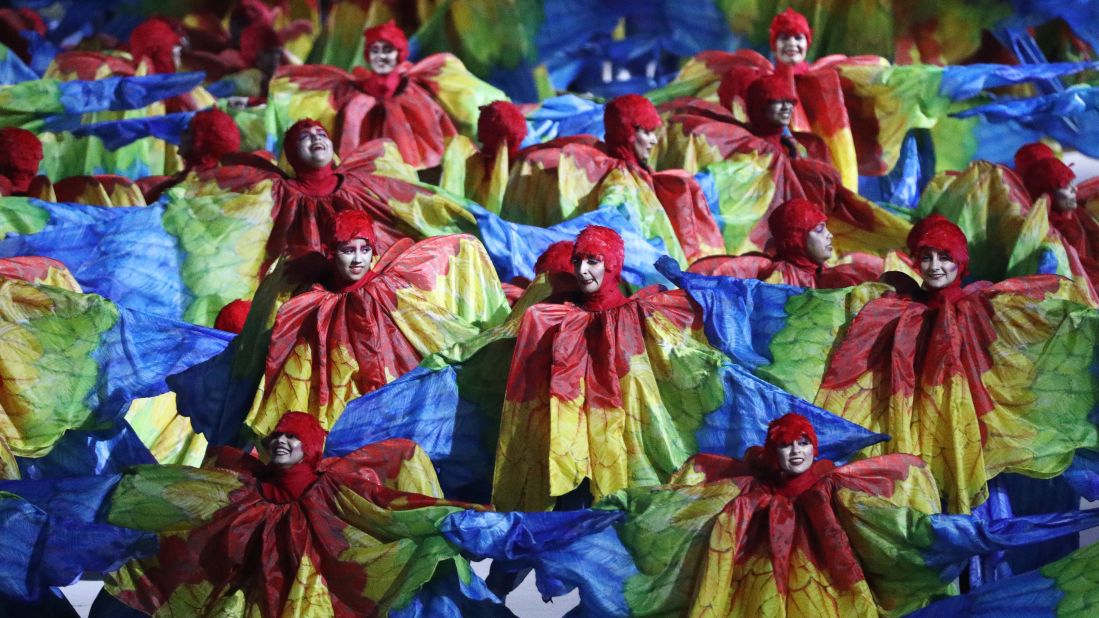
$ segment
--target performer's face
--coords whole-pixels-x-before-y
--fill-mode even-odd
[[[362,238],[356,238],[339,246],[335,253],[334,260],[338,274],[345,280],[352,283],[361,280],[370,269],[373,255],[372,248],[368,241]]]
[[[373,72],[382,75],[388,74],[396,68],[399,54],[397,49],[393,45],[386,41],[376,41],[371,43],[368,49],[368,57],[369,63]]]
[[[825,263],[833,254],[832,235],[828,229],[824,221],[816,227],[808,232],[806,238],[806,253],[810,259],[819,264]]]
[[[657,142],[657,134],[655,130],[648,130],[638,127],[635,132],[634,149],[636,155],[639,161],[643,162],[647,162]]]
[[[770,122],[777,126],[788,126],[792,119],[795,103],[794,101],[784,100],[769,101],[767,109],[767,117]]]
[[[949,253],[933,249],[924,249],[920,257],[919,268],[927,288],[932,290],[945,288],[954,283],[958,275],[958,265]]]
[[[807,39],[805,35],[800,33],[784,33],[776,36],[775,46],[773,50],[774,55],[777,61],[789,65],[795,65],[805,60],[807,49]]]
[[[1074,210],[1077,206],[1077,191],[1075,186],[1071,183],[1066,186],[1058,190],[1052,194],[1053,203],[1052,207],[1062,210]]]
[[[573,258],[574,272],[581,292],[588,294],[595,293],[601,288],[605,274],[605,264],[603,258],[599,256],[585,256]]]
[[[300,159],[316,169],[322,168],[330,164],[333,158],[333,147],[332,142],[324,128],[315,126],[309,128],[299,135],[298,143],[294,146]]]
[[[803,436],[789,444],[782,445],[777,448],[778,464],[785,473],[796,476],[801,474],[810,468],[813,462],[813,444],[807,437]]]
[[[296,436],[292,434],[282,433],[275,433],[268,438],[267,444],[270,455],[270,463],[275,466],[282,467],[288,467],[300,462],[304,457],[301,440]]]

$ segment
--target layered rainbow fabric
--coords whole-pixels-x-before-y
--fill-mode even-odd
[[[886,294],[891,288],[878,282],[839,290],[809,290],[745,280],[678,273],[670,260],[663,260],[660,270],[689,292],[703,310],[706,335],[713,344],[754,373],[849,420],[892,436],[891,442],[870,448],[866,453],[913,452],[927,460],[952,512],[967,512],[986,498],[986,482],[1004,470],[1042,478],[1057,476],[1070,467],[1075,453],[1097,449],[1099,436],[1089,417],[1095,406],[1093,369],[1097,316],[1070,281],[1049,275],[1015,278],[996,284],[974,284],[963,299],[934,312],[924,304]]]
[[[130,433],[123,417],[133,400],[166,393],[165,377],[219,353],[229,340],[221,333],[123,308],[101,297],[3,277],[0,281],[3,299],[2,309],[4,357],[0,367],[3,377],[2,435],[7,447],[19,458],[24,473],[33,476],[49,475],[50,470],[84,469],[84,473],[101,471],[108,461],[118,462],[133,454],[137,462],[154,461],[136,437],[118,451],[88,449],[89,444]]]

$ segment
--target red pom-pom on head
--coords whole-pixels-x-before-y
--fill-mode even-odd
[[[746,97],[746,106],[750,124],[754,127],[762,128],[771,126],[771,122],[768,117],[768,107],[771,102],[780,101],[799,101],[792,74],[788,71],[779,71],[773,74],[763,76],[752,82],[748,89]]]
[[[613,99],[606,105],[604,113],[605,142],[612,155],[631,159],[635,158],[634,147],[637,129],[653,131],[660,127],[662,121],[654,105],[644,96],[633,94],[628,94]]]
[[[785,11],[775,16],[770,26],[769,35],[769,43],[772,50],[774,49],[778,36],[785,34],[801,34],[805,35],[807,41],[806,46],[807,50],[812,43],[812,31],[806,18],[801,14],[791,8],[787,8]]]
[[[356,210],[347,210],[337,213],[327,231],[325,245],[330,258],[340,246],[356,238],[366,239],[372,249],[376,250],[377,242],[372,219],[369,215],[362,211]]]
[[[1041,195],[1053,193],[1072,184],[1076,176],[1070,167],[1056,158],[1048,158],[1038,160],[1026,166],[1022,174],[1024,184],[1032,199],[1038,199]]]
[[[534,271],[536,275],[544,273],[573,273],[572,258],[574,243],[573,241],[564,240],[552,243],[539,257],[536,262],[534,267]]]
[[[214,328],[224,331],[239,334],[242,330],[251,306],[251,301],[245,300],[234,300],[223,307],[219,312],[214,323]]]
[[[910,256],[918,262],[922,253],[926,248],[948,253],[958,266],[958,275],[959,279],[967,274],[969,258],[968,249],[968,241],[963,231],[956,225],[941,215],[933,214],[914,225],[907,238],[907,245]]]
[[[624,243],[621,237],[615,230],[603,226],[589,225],[580,232],[574,243],[572,254],[572,260],[583,259],[590,256],[601,257],[604,263],[605,273],[601,288],[605,288],[610,285],[617,286],[621,277],[621,273],[624,262]]]
[[[478,136],[482,144],[484,154],[494,156],[502,144],[506,144],[508,149],[509,157],[514,157],[518,151],[523,140],[526,136],[528,131],[525,117],[516,105],[507,101],[497,101],[480,107],[478,122]]]
[[[222,156],[239,151],[241,143],[240,130],[230,115],[216,108],[199,111],[193,116],[189,125],[190,147],[183,155],[188,165],[200,169],[207,169],[216,165]]]
[[[181,43],[182,38],[168,21],[158,17],[153,17],[140,24],[132,31],[129,44],[132,55],[135,61],[147,56],[152,62],[154,71],[158,73],[171,73],[175,71],[174,59],[172,53],[173,48]]]
[[[388,43],[398,50],[398,63],[405,61],[408,56],[408,41],[406,36],[402,30],[397,26],[393,19],[383,24],[366,29],[363,34],[365,39],[364,54],[369,64],[369,48],[371,44],[377,41],[384,41]]]
[[[42,144],[34,133],[18,127],[7,127],[0,130],[0,173],[14,180],[13,175],[28,175],[32,176],[36,174],[43,156]]]
[[[310,129],[316,127],[324,129],[322,124],[312,119],[307,118],[296,121],[286,132],[283,141],[283,150],[288,162],[295,171],[300,174],[304,170],[312,169],[298,155],[297,148],[301,135]]]
[[[788,258],[802,256],[806,256],[806,239],[808,233],[822,223],[827,221],[827,217],[819,204],[803,198],[795,198],[784,203],[774,210],[768,218],[768,225],[773,238],[776,252],[780,257]]]
[[[1028,166],[1040,160],[1045,159],[1056,158],[1056,153],[1046,144],[1039,142],[1033,142],[1020,147],[1016,152],[1014,156],[1014,167],[1016,172],[1020,175],[1024,173]]]
[[[327,433],[316,418],[303,412],[291,411],[283,415],[271,435],[282,433],[296,437],[302,442],[303,462],[314,468],[320,460],[323,453]]]
[[[259,57],[266,52],[281,49],[280,37],[270,25],[262,23],[253,23],[241,32],[239,45],[241,57],[246,65],[252,67],[256,66]]]

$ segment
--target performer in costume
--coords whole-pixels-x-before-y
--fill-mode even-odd
[[[649,287],[627,299],[619,289],[624,252],[622,238],[611,228],[589,226],[577,236],[571,255],[578,292],[570,297],[577,302],[539,303],[527,309],[519,323],[503,409],[493,485],[493,503],[502,510],[543,510],[590,478],[590,492],[596,499],[626,487],[663,482],[691,453],[695,443],[694,433],[703,415],[719,406],[725,398],[717,373],[724,359],[703,342],[690,301],[681,291],[661,292]],[[676,359],[664,358],[665,351],[675,349]]]
[[[1071,262],[1078,261],[1093,291],[1099,286],[1099,224],[1086,207],[1082,207],[1075,184],[1076,176],[1071,168],[1056,158],[1051,155],[1024,165],[1021,171],[1023,181],[1032,198],[1036,201],[1045,196],[1049,223],[1055,231]],[[1087,193],[1095,194],[1093,188]],[[1087,198],[1082,196],[1085,203]]]
[[[604,112],[605,144],[571,140],[559,151],[534,149],[530,154],[538,158],[559,153],[559,159],[541,167],[550,174],[530,173],[526,165],[517,170],[509,184],[501,217],[521,223],[548,226],[601,207],[615,207],[637,225],[646,238],[663,240],[666,252],[682,262],[722,252],[723,241],[700,186],[690,175],[680,170],[652,173],[648,161],[657,142],[657,132],[662,122],[651,102],[638,95],[624,95],[609,102]]]
[[[156,202],[163,192],[180,183],[193,172],[197,173],[206,172],[218,166],[222,157],[239,151],[241,142],[240,131],[233,119],[227,113],[215,108],[196,113],[181,136],[179,152],[184,162],[184,168],[175,175],[143,178],[138,184],[142,187],[146,203]]]
[[[477,133],[482,144],[479,151],[466,136],[456,135],[449,139],[442,161],[442,174],[439,186],[450,192],[467,197],[495,213],[500,213],[511,170],[527,132],[526,120],[518,106],[506,101],[496,101],[480,108]]]
[[[898,291],[868,303],[857,314],[833,352],[814,402],[870,429],[892,435],[891,441],[869,448],[871,454],[890,452],[915,454],[925,460],[936,477],[951,512],[967,512],[985,500],[987,481],[1004,470],[1043,478],[1058,475],[1069,465],[1076,449],[1099,447],[1099,434],[1087,417],[1094,404],[1089,377],[1057,387],[1056,403],[1045,395],[1051,359],[1062,358],[1061,370],[1086,373],[1090,360],[1097,317],[1067,279],[1050,275],[1016,277],[997,284],[979,282],[963,287],[968,261],[967,239],[958,227],[936,214],[914,227],[907,246],[923,277],[922,287],[905,276],[890,276]],[[1085,357],[1075,356],[1086,347]]]
[[[828,219],[820,205],[805,199],[795,198],[775,209],[768,218],[775,258],[760,254],[750,254],[737,257],[727,256],[713,256],[697,261],[689,267],[690,272],[708,275],[717,275],[759,279],[771,283],[780,283],[812,288],[826,288],[845,287],[868,281],[876,280],[883,270],[883,259],[865,254],[847,255],[843,263],[829,265],[833,260],[832,235],[827,226]]]
[[[415,444],[401,439],[370,444],[342,458],[321,459],[326,433],[312,415],[291,411],[282,416],[266,446],[269,455],[266,463],[233,448],[220,449],[207,467],[143,466],[128,472],[108,500],[107,519],[117,525],[156,532],[161,542],[156,556],[131,562],[107,576],[105,589],[123,603],[148,613],[165,612],[199,616],[258,615],[400,616],[403,609],[426,611],[438,599],[456,616],[464,611],[493,613],[494,600],[455,549],[434,528],[448,514],[472,506],[443,500],[431,462]]]
[[[72,176],[53,183],[45,176],[37,173],[44,154],[42,144],[34,133],[17,127],[0,128],[0,174],[11,183],[10,195],[30,197],[53,202],[69,202],[103,206],[142,206],[146,204],[138,186],[128,178],[108,174],[88,176]]]
[[[463,235],[433,237],[415,244],[407,239],[381,251],[370,217],[362,211],[337,212],[324,239],[327,261],[319,282],[308,291],[289,300],[278,310],[267,350],[263,380],[245,424],[258,435],[268,435],[286,407],[307,411],[329,429],[340,415],[348,401],[376,389],[417,367],[423,357],[467,338],[503,320],[509,307],[489,258],[477,239]]]
[[[350,74],[335,67],[319,65],[281,68],[271,86],[271,93],[280,114],[289,120],[300,119],[303,108],[329,125],[341,156],[346,156],[364,142],[382,137],[394,140],[405,161],[417,169],[431,168],[440,164],[448,138],[460,132],[473,138],[479,105],[506,99],[504,93],[468,73],[459,60],[450,54],[434,54],[415,64],[408,63],[408,42],[403,32],[391,21],[365,30],[366,47],[364,51],[369,69],[358,67]],[[328,92],[327,107],[314,109],[315,103],[297,99],[313,92]]]

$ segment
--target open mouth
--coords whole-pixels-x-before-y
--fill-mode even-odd
[[[796,466],[803,464],[805,461],[805,459],[801,457],[791,457],[788,461],[791,465]]]

